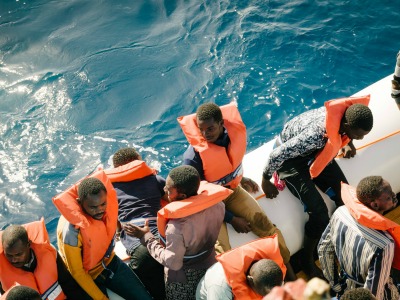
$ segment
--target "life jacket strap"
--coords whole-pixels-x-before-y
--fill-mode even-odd
[[[243,170],[242,163],[240,163],[240,165],[232,172],[222,178],[211,183],[223,186],[225,186],[227,185],[238,176],[242,175],[243,174]]]
[[[57,280],[54,284],[41,295],[42,299],[54,300],[62,293],[62,289]]]

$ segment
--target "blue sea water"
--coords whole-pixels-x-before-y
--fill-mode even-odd
[[[121,147],[136,146],[146,161],[159,169],[161,175],[166,176],[171,168],[180,165],[186,141],[176,121],[177,116],[192,113],[200,103],[212,101],[220,105],[236,100],[248,130],[248,151],[254,150],[277,134],[288,119],[304,111],[321,106],[325,100],[350,95],[393,72],[396,54],[400,47],[400,11],[397,1],[387,0],[343,1],[311,0],[235,0],[229,1],[219,0],[112,0],[95,1],[83,0],[0,0],[0,227],[32,221],[44,216],[54,243],[58,213],[51,201],[52,197],[101,165],[108,167],[113,153]]]

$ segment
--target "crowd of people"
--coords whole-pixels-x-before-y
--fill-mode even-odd
[[[357,154],[352,140],[362,139],[373,128],[373,115],[368,106],[369,96],[332,100],[325,103],[324,107],[306,112],[287,122],[276,141],[263,172],[261,187],[267,198],[275,198],[284,185],[300,200],[309,217],[305,225],[304,245],[301,266],[309,279],[315,278],[307,283],[297,278],[290,261],[291,256],[281,232],[271,221],[251,194],[260,189],[254,181],[243,176],[242,160],[246,152],[246,128],[234,103],[219,107],[213,103],[205,103],[198,107],[196,113],[177,119],[189,143],[183,158],[183,165],[172,169],[165,180],[149,167],[134,148],[119,149],[113,156],[113,168],[96,171],[52,199],[61,216],[57,228],[57,250],[50,243],[43,219],[23,225],[11,225],[0,233],[0,279],[2,299],[108,299],[107,289],[126,299],[329,299],[333,296],[343,299],[399,299],[400,241],[400,226],[384,217],[384,213],[396,207],[397,199],[389,183],[379,175],[364,177],[356,187],[349,186],[346,177],[334,159],[339,152],[347,159]],[[231,250],[227,228],[227,222],[239,233],[253,232],[260,238]],[[317,187],[335,201],[336,209],[331,218]],[[129,257],[128,263],[123,262],[113,251],[117,240],[122,242]],[[397,100],[396,83],[400,82],[400,62],[396,66],[391,95]],[[314,263],[317,251],[321,268]]]

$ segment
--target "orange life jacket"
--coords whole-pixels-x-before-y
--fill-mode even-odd
[[[164,207],[158,211],[157,218],[157,225],[159,233],[163,239],[165,237],[166,226],[169,219],[176,219],[186,217],[194,214],[210,207],[220,202],[228,197],[232,192],[232,191],[223,187],[203,181],[202,180],[198,191],[198,195],[190,197],[186,199],[172,202],[168,204]]]
[[[135,160],[127,164],[120,166],[116,168],[108,169],[104,170],[108,178],[113,182],[127,182],[139,179],[146,177],[150,175],[156,175],[156,170],[152,169],[143,161],[139,160]]]
[[[361,203],[356,196],[356,189],[342,182],[341,191],[342,199],[346,207],[354,218],[362,225],[371,229],[387,231],[393,238],[395,243],[395,250],[393,262],[392,266],[395,268],[400,270],[400,225],[392,221]]]
[[[82,236],[83,250],[83,266],[86,271],[89,271],[113,251],[114,241],[114,237],[117,225],[118,207],[117,196],[111,182],[102,169],[89,176],[97,178],[102,181],[106,188],[107,192],[107,208],[102,220],[97,220],[84,213],[80,205],[77,201],[78,195],[78,188],[80,181],[62,193],[53,198],[53,203],[68,222],[78,228]]]
[[[202,160],[205,179],[210,182],[233,188],[238,186],[242,177],[243,172],[241,164],[246,151],[246,128],[241,118],[237,106],[233,103],[221,107],[224,124],[230,139],[230,143],[227,149],[222,146],[207,142],[201,134],[196,121],[196,114],[180,117],[177,119],[188,141],[199,154]]]
[[[57,252],[55,248],[50,245],[48,234],[45,225],[43,217],[40,221],[33,222],[23,225],[27,231],[29,240],[31,241],[31,248],[37,260],[37,266],[33,272],[26,271],[22,269],[14,267],[5,257],[4,250],[0,242],[0,280],[3,290],[7,291],[15,285],[17,284],[30,287],[38,291],[41,295],[43,299],[66,299],[61,287],[58,282],[58,274],[56,261],[57,257]]]
[[[279,248],[278,237],[276,233],[272,236],[266,237],[258,239],[224,253],[217,255],[216,258],[222,265],[228,283],[231,287],[235,299],[243,300],[258,299],[262,299],[262,296],[253,291],[253,289],[247,284],[246,273],[253,262],[263,259],[270,259],[276,262],[281,269],[284,277],[286,273],[286,267],[284,264]]]
[[[332,161],[338,153],[340,149],[349,143],[350,139],[346,135],[342,136],[339,133],[342,118],[347,108],[354,104],[360,104],[369,105],[370,95],[365,96],[342,98],[325,102],[326,114],[325,122],[326,130],[327,142],[324,148],[317,154],[316,158],[310,167],[310,171],[311,178],[316,178],[321,173],[328,163]]]

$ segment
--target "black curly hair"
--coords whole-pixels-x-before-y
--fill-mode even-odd
[[[170,171],[168,175],[174,183],[174,186],[180,194],[181,193],[186,194],[187,197],[190,197],[196,195],[200,184],[200,176],[197,170],[193,167],[188,165],[183,165],[185,166],[180,166],[175,168]]]
[[[23,226],[19,225],[10,225],[3,231],[2,236],[2,242],[3,248],[7,248],[12,247],[20,240],[24,245],[28,244],[29,240],[28,235],[26,230]]]
[[[131,147],[126,147],[128,148],[122,148],[115,152],[113,156],[113,162],[114,168],[127,164],[140,158],[139,154],[135,149]]]
[[[98,179],[93,177],[89,177],[82,180],[78,187],[78,196],[81,202],[82,201],[86,200],[90,195],[96,195],[103,191],[107,193],[106,187],[104,185],[101,180]]]
[[[10,289],[5,299],[8,300],[38,300],[42,299],[40,293],[35,290],[34,289],[27,286],[18,285]]]
[[[344,118],[350,128],[357,129],[361,129],[365,131],[369,131],[372,129],[373,125],[373,116],[371,111],[368,106],[366,106],[362,104],[353,104],[345,111]]]
[[[379,198],[383,191],[383,187],[382,186],[383,182],[383,178],[380,176],[370,176],[363,178],[358,184],[356,190],[357,199],[363,203],[363,204],[368,205],[373,201],[378,198]]]
[[[205,103],[199,106],[196,112],[196,116],[199,120],[203,121],[207,120],[214,119],[215,122],[219,122],[223,119],[221,110],[218,105],[214,103],[208,102],[210,103]]]
[[[262,259],[254,263],[253,263],[249,269],[251,272],[253,279],[253,283],[258,287],[263,290],[266,288],[271,291],[275,286],[281,286],[283,281],[283,274],[281,269],[276,262],[270,259]]]
[[[371,291],[365,288],[360,287],[360,288],[351,289],[346,291],[341,297],[340,299],[343,300],[376,300],[376,298],[371,292]]]

